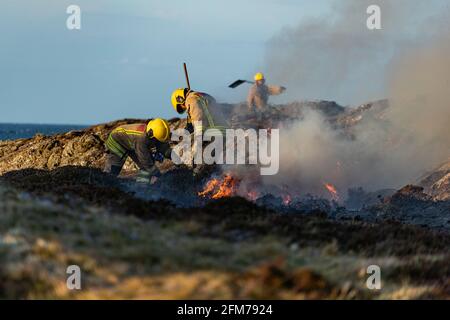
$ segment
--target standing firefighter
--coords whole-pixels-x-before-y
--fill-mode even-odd
[[[171,154],[171,150],[168,142],[170,139],[170,128],[168,122],[163,119],[157,118],[146,123],[142,123],[123,125],[116,128],[111,132],[106,142],[107,154],[107,158],[104,171],[115,175],[119,174],[128,156],[136,163],[140,170],[137,180],[141,182],[148,182],[152,176],[159,176],[159,170],[155,165],[155,161],[163,161],[164,158],[169,158]]]
[[[261,72],[254,75],[255,84],[250,88],[247,100],[247,104],[250,111],[258,110],[259,111],[263,111],[267,106],[268,100],[270,95],[278,95],[284,92],[286,89],[285,87],[279,86],[266,85],[264,76]]]

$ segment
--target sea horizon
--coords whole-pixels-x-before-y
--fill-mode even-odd
[[[95,124],[87,124],[67,123],[50,123],[32,122],[0,122],[0,126],[3,125],[33,125],[52,126],[79,126],[88,127],[93,125]],[[105,123],[107,122],[109,121],[105,121]]]
[[[78,130],[86,128],[92,125],[84,125],[62,124],[51,124],[29,123],[0,123],[0,141],[21,139],[26,138],[33,138],[36,134],[51,135],[58,134],[68,132],[74,130]]]

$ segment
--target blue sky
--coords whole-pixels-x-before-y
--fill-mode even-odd
[[[190,72],[193,89],[210,93],[220,101],[235,102],[245,98],[247,88],[229,89],[226,85],[238,78],[249,78],[262,64],[266,42],[284,27],[296,25],[308,17],[321,15],[329,9],[330,1],[284,0],[229,0],[225,1],[197,0],[190,1],[122,0],[2,0],[0,7],[0,94],[1,122],[93,124],[128,117],[173,117],[177,115],[170,106],[170,95],[173,89],[184,85],[182,62],[187,61]],[[82,12],[82,30],[72,32],[66,28],[66,8],[71,4],[80,5]]]

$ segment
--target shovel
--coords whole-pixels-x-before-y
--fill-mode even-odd
[[[252,81],[244,80],[238,79],[240,80],[237,80],[229,85],[229,87],[234,89],[235,88],[239,86],[244,83],[248,83],[253,84],[255,83]]]

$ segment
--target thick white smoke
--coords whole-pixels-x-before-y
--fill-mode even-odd
[[[448,0],[431,0],[427,1],[415,0],[336,0],[329,14],[305,20],[294,28],[285,28],[268,41],[264,64],[260,68],[266,71],[269,82],[282,84],[289,87],[284,96],[286,100],[311,99],[335,100],[340,103],[353,105],[385,97],[387,90],[386,76],[389,71],[389,64],[393,57],[403,51],[426,43],[429,39],[448,31],[450,17]],[[369,6],[377,3],[381,10],[381,30],[370,30],[365,26],[368,15],[366,11]]]
[[[292,99],[329,99],[353,102],[389,98],[389,107],[382,120],[368,117],[354,128],[355,139],[350,140],[331,127],[320,115],[312,111],[306,114],[303,120],[280,131],[281,151],[280,174],[265,181],[272,184],[287,185],[301,193],[326,194],[323,184],[329,182],[335,184],[343,193],[347,188],[361,186],[368,190],[384,188],[397,188],[414,181],[427,171],[450,157],[450,20],[448,3],[444,1],[418,1],[412,0],[384,1],[336,1],[332,17],[319,18],[302,24],[296,29],[285,30],[270,41],[266,61],[269,78],[288,86]],[[379,4],[382,9],[383,30],[371,31],[365,28],[365,8],[371,4]]]

